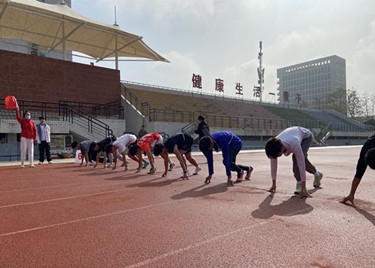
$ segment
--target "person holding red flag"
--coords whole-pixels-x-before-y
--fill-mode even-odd
[[[21,125],[21,140],[20,144],[21,154],[21,168],[25,167],[24,166],[24,163],[26,159],[26,153],[28,150],[28,155],[30,163],[30,167],[34,168],[35,167],[33,162],[34,158],[34,144],[37,140],[37,132],[36,127],[34,123],[31,119],[31,117],[30,112],[26,111],[24,112],[23,117],[24,118],[20,118],[19,113],[19,109],[17,106],[16,115],[17,120]]]

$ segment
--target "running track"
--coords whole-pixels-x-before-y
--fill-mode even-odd
[[[130,162],[130,170],[126,172],[121,168],[114,170],[79,166],[74,164],[64,164],[42,165],[35,168],[0,167],[0,267],[321,267],[375,267],[375,184],[373,171],[367,171],[357,192],[357,207],[341,205],[338,200],[348,194],[360,147],[327,148],[310,149],[309,158],[324,175],[321,189],[312,188],[312,176],[308,174],[308,187],[314,198],[302,199],[292,197],[295,185],[291,168],[291,157],[279,158],[278,183],[277,193],[272,196],[265,191],[271,184],[269,162],[264,152],[247,152],[239,154],[237,162],[254,165],[251,181],[245,181],[231,188],[225,187],[225,171],[220,154],[215,156],[215,174],[210,185],[203,185],[207,170],[204,157],[199,154],[195,156],[203,169],[199,175],[190,177],[189,182],[179,179],[181,172],[179,165],[165,178],[161,178],[163,164],[159,158],[156,163],[158,170],[156,175],[146,175],[145,169],[139,174],[135,173],[135,162]]]

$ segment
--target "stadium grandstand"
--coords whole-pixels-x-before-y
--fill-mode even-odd
[[[162,131],[169,135],[179,132],[184,132],[193,135],[197,125],[197,117],[201,115],[205,116],[206,120],[212,131],[227,130],[235,133],[243,139],[246,148],[263,148],[266,140],[270,137],[276,135],[282,130],[290,126],[301,126],[311,129],[314,134],[317,145],[359,145],[374,129],[333,110],[321,110],[302,108],[289,108],[274,104],[262,103],[246,100],[200,93],[184,90],[127,81],[122,81],[122,103],[124,107],[127,126],[132,131],[136,131],[140,124],[145,124],[150,131]],[[136,122],[135,126],[130,121]]]

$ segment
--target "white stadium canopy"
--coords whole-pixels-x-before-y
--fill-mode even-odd
[[[149,47],[142,41],[142,37],[123,31],[116,25],[109,25],[97,22],[81,15],[70,8],[65,4],[48,4],[33,0],[0,0],[0,38],[22,40],[28,41],[36,44],[44,48],[49,51],[62,51],[65,59],[65,51],[76,51],[87,55],[99,61],[113,57],[116,61],[116,70],[118,65],[118,57],[124,57],[139,58],[151,60],[168,62],[168,60],[159,55]]]

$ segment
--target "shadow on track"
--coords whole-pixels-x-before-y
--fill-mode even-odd
[[[298,198],[297,196],[293,196],[279,204],[275,205],[271,205],[273,198],[274,194],[270,194],[263,200],[258,209],[254,210],[251,214],[254,218],[263,219],[268,219],[275,215],[280,216],[291,216],[310,213],[313,209],[313,207],[306,203],[306,198]]]
[[[169,185],[175,182],[181,181],[183,180],[179,178],[173,179],[167,179],[163,177],[159,176],[159,177],[143,182],[126,186],[129,187],[160,187]],[[149,176],[151,175],[146,175]]]
[[[183,192],[170,197],[173,198],[171,199],[177,200],[185,198],[189,198],[200,197],[226,192],[228,189],[228,188],[225,182],[225,184],[219,184],[208,188],[206,184],[204,184],[196,187]]]

